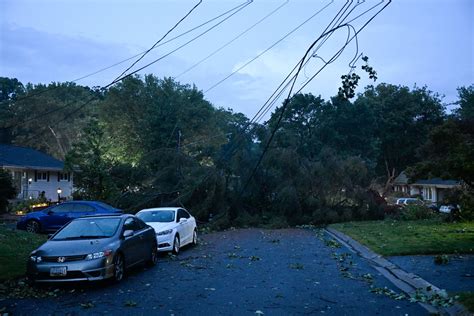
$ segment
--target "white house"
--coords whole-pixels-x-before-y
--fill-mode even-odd
[[[455,180],[444,180],[440,178],[433,178],[431,179],[419,180],[415,182],[410,185],[412,195],[421,195],[425,201],[437,202],[441,202],[444,200],[446,192],[451,189],[454,189],[460,187],[460,182]]]
[[[435,203],[443,201],[446,193],[448,190],[453,189],[460,187],[460,181],[454,180],[444,180],[440,178],[436,178],[419,180],[415,182],[411,183],[408,178],[405,172],[401,172],[399,176],[394,180],[393,187],[395,192],[402,192],[408,195],[413,196],[418,195],[422,196],[424,201],[430,201]]]
[[[22,199],[37,198],[42,195],[48,200],[53,201],[71,198],[73,190],[73,174],[69,172],[65,172],[63,162],[51,156],[34,149],[10,145],[0,144],[0,167],[10,172],[12,176],[13,181],[18,193],[17,199]]]

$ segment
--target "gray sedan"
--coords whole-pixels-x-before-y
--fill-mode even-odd
[[[53,235],[47,242],[31,253],[27,265],[27,274],[29,279],[34,282],[94,281],[111,278],[118,282],[123,278],[125,269],[143,262],[153,265],[157,264],[158,257],[155,233],[154,229],[133,215],[116,215],[112,216],[94,216],[75,219]]]

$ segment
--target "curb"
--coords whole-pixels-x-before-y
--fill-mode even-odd
[[[414,293],[418,289],[426,289],[427,287],[431,287],[431,293],[440,293],[441,289],[428,282],[415,274],[406,272],[388,260],[346,235],[332,228],[325,228],[326,232],[353,252],[368,260],[373,267],[402,291],[410,295]],[[437,307],[424,303],[420,302],[418,303],[431,314],[437,314],[454,316],[457,315],[471,315],[461,304],[457,303],[450,307]]]

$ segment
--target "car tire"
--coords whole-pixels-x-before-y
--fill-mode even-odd
[[[26,224],[25,229],[27,232],[34,233],[39,233],[41,230],[41,226],[39,222],[35,220],[29,220]]]
[[[198,239],[197,232],[196,228],[193,232],[193,236],[192,245],[195,246],[198,244]]]
[[[180,240],[179,235],[175,235],[173,245],[173,251],[172,249],[173,254],[178,255],[178,254],[180,250]]]
[[[150,260],[148,262],[148,266],[152,267],[156,265],[158,262],[158,252],[157,245],[153,243],[150,256]]]
[[[112,276],[113,281],[117,283],[121,281],[123,279],[125,270],[125,266],[124,259],[122,254],[119,253],[115,255],[114,264],[113,278]]]

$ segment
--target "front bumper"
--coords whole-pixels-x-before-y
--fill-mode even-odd
[[[37,263],[29,260],[27,266],[27,276],[36,282],[66,282],[89,281],[94,281],[103,280],[112,277],[114,272],[114,266],[112,262],[112,256],[93,260],[84,260],[72,262],[59,263],[53,262],[45,262]],[[67,267],[67,274],[64,276],[50,276],[50,270],[54,267]]]
[[[171,233],[167,235],[162,235],[158,236],[157,234],[156,238],[158,247],[158,251],[161,252],[168,252],[173,250],[173,243],[174,235],[175,234]]]

